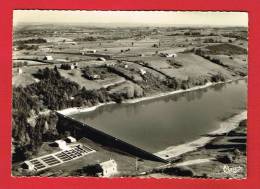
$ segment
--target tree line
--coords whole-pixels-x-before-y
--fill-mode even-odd
[[[20,40],[14,42],[13,45],[17,45],[30,44],[34,44],[47,43],[47,40],[42,38],[35,38],[37,39],[33,38],[32,39]]]

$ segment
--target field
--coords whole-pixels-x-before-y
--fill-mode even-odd
[[[80,64],[79,68],[94,65],[97,58],[109,56],[109,59],[114,60],[112,64],[118,64],[117,60],[136,62],[144,62],[150,66],[153,70],[149,69],[147,70],[157,77],[165,77],[175,78],[180,80],[195,79],[202,77],[206,79],[215,74],[220,72],[229,79],[234,79],[237,75],[232,72],[241,71],[246,73],[247,64],[247,60],[246,56],[247,52],[247,39],[231,35],[233,31],[244,35],[245,28],[220,28],[216,29],[208,28],[146,28],[123,28],[119,29],[109,28],[85,28],[81,26],[68,27],[43,25],[35,28],[27,27],[18,27],[15,31],[14,40],[14,44],[19,44],[18,41],[25,41],[32,38],[42,38],[46,39],[46,43],[32,44],[26,43],[27,46],[33,45],[37,45],[37,50],[16,50],[22,48],[18,45],[14,47],[13,59],[19,64],[19,60],[26,61],[27,65],[32,67],[38,60],[39,64],[50,63],[72,63],[76,62]],[[88,89],[96,89],[105,86],[109,86],[109,83],[117,83],[123,82],[121,77],[109,76],[102,81],[88,81],[84,78],[80,78],[81,70],[71,72],[60,70],[63,76],[84,86]],[[235,68],[235,70],[227,70],[226,67],[216,65],[202,57],[199,57],[191,51],[195,48],[207,49],[212,56],[220,58],[223,63]],[[177,58],[169,58],[161,57],[159,53],[177,53]],[[85,49],[96,49],[96,54],[81,55],[81,52]],[[47,61],[43,60],[46,55],[52,56],[53,60]],[[169,62],[178,62],[181,66],[177,68]],[[33,78],[25,73],[25,77],[33,83]],[[41,30],[48,28],[48,32],[42,34]],[[34,66],[36,71],[38,66]],[[106,63],[110,63],[108,59]]]

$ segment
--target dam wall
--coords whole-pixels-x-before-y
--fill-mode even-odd
[[[96,129],[91,126],[76,120],[68,116],[56,112],[59,118],[58,127],[59,132],[63,133],[67,131],[69,131],[74,137],[79,138],[85,137],[88,138],[93,141],[103,145],[109,147],[120,150],[127,153],[138,157],[144,159],[155,161],[163,162],[167,163],[168,161],[157,156],[153,154],[135,146],[115,137]]]

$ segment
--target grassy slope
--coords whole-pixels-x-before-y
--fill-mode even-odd
[[[191,53],[183,54],[184,53],[179,53],[176,59],[176,61],[180,62],[184,66],[182,67],[177,69],[172,67],[169,67],[169,65],[166,61],[166,59],[161,59],[161,61],[151,61],[151,65],[156,68],[159,69],[168,75],[172,77],[176,77],[178,79],[184,80],[188,78],[189,77],[193,78],[204,77],[208,77],[213,74],[218,74],[216,73],[220,72],[228,77],[230,77],[230,72],[225,69],[224,68],[209,61],[201,57]]]
[[[220,44],[208,46],[205,48],[209,50],[209,54],[223,54],[227,55],[238,54],[246,54],[247,52],[247,50],[243,48],[242,47],[227,43],[222,43],[224,44]]]

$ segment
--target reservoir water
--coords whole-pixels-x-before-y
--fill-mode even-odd
[[[77,120],[85,123],[97,129],[122,140],[147,151],[153,153],[166,149],[167,147],[182,144],[197,139],[206,134],[217,129],[222,121],[238,113],[247,108],[247,80],[241,80],[225,84],[220,84],[206,88],[172,95],[151,100],[130,104],[112,104],[100,107],[94,111],[71,115],[70,116]]]

